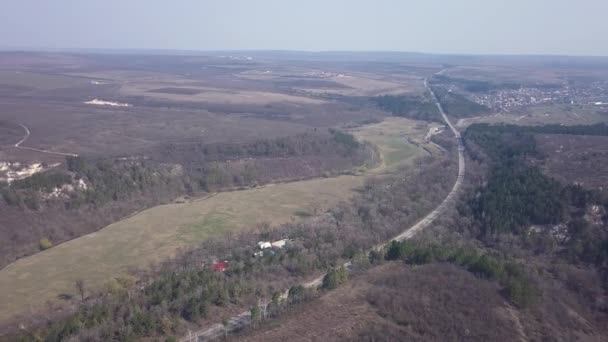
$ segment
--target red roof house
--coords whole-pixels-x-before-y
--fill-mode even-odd
[[[223,272],[228,268],[228,262],[226,261],[222,261],[224,262],[214,262],[212,265],[212,269],[216,271]]]

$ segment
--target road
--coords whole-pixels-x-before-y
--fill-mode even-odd
[[[440,205],[413,226],[396,236],[392,240],[402,241],[413,237],[418,232],[429,226],[435,219],[441,215],[446,208],[454,201],[461,189],[465,174],[465,168],[464,147],[460,133],[450,121],[432,89],[428,85],[426,78],[424,82],[426,88],[428,89],[445,122],[454,134],[458,144],[458,161],[459,165],[457,178],[455,183],[449,194],[445,198]],[[378,246],[382,247],[386,244]]]
[[[79,155],[75,154],[62,152],[58,152],[39,149],[29,147],[25,147],[21,146],[30,136],[31,134],[30,130],[25,125],[21,124],[19,124],[25,131],[26,133],[24,137],[18,142],[13,146],[16,148],[26,150],[34,151],[42,153],[52,154],[56,155],[69,156],[77,157]]]
[[[458,175],[455,184],[444,200],[431,212],[415,224],[396,236],[388,242],[375,246],[374,249],[378,250],[384,248],[389,242],[394,240],[399,241],[410,239],[417,233],[424,229],[434,222],[456,198],[461,190],[465,174],[465,167],[464,148],[460,133],[450,121],[432,89],[430,88],[426,79],[424,81],[425,86],[430,93],[447,126],[451,129],[458,143]],[[179,341],[181,342],[199,342],[208,341],[220,338],[231,332],[251,324],[251,313],[247,311],[231,318],[226,325],[218,323],[196,332],[191,332],[186,336]],[[305,288],[311,288],[321,286],[325,273],[309,282],[302,284]],[[262,312],[269,303],[261,303]],[[351,261],[344,263],[344,267],[350,267]],[[282,298],[287,298],[288,292],[282,294]]]

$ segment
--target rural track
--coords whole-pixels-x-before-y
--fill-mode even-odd
[[[63,152],[59,152],[51,151],[40,149],[30,147],[26,147],[20,146],[30,137],[31,133],[27,126],[23,125],[24,124],[19,124],[25,131],[26,133],[24,137],[18,142],[13,146],[16,148],[26,150],[34,151],[42,153],[57,155],[68,156],[77,157],[78,155],[76,154]]]
[[[404,231],[387,242],[373,247],[376,251],[385,247],[389,242],[394,240],[399,241],[408,240],[434,222],[449,206],[456,198],[461,190],[465,174],[465,169],[464,147],[460,133],[450,121],[434,92],[425,78],[424,83],[425,87],[430,93],[443,119],[454,135],[458,144],[458,173],[456,181],[451,190],[441,203],[432,211],[419,221]],[[235,331],[248,325],[251,323],[251,315],[250,311],[245,311],[229,319],[226,325],[218,323],[204,329],[199,330],[195,332],[191,332],[186,336],[179,340],[181,342],[199,342],[215,340],[224,337],[227,333]],[[304,288],[315,288],[321,286],[325,273],[311,281],[301,284]],[[351,261],[347,261],[343,266],[348,268],[352,265]],[[280,297],[286,299],[289,291],[285,291]],[[264,308],[270,303],[266,302],[259,305]]]

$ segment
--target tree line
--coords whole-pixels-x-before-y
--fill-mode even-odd
[[[395,116],[403,117],[418,120],[442,122],[442,119],[438,110],[434,102],[427,97],[400,95],[383,95],[371,98],[372,103],[381,109],[390,113]]]
[[[532,134],[555,134],[578,135],[608,136],[608,124],[604,123],[600,123],[589,125],[565,125],[555,124],[535,126],[521,126],[509,124],[497,124],[477,123],[470,126],[467,130],[467,134],[471,136],[474,135],[487,134],[490,136],[498,134],[515,134],[524,135],[525,133]]]
[[[75,187],[68,198],[62,198],[66,209],[77,209],[84,205],[100,206],[113,201],[119,201],[141,195],[172,189],[191,192],[204,191],[225,187],[253,185],[262,177],[253,166],[246,166],[241,169],[230,168],[225,162],[231,160],[253,158],[296,158],[304,156],[310,156],[330,158],[344,158],[352,162],[351,167],[358,166],[364,162],[366,156],[364,151],[367,147],[360,143],[350,134],[331,128],[327,133],[310,133],[275,139],[263,139],[248,143],[236,144],[209,144],[195,143],[165,144],[148,153],[150,156],[123,158],[106,158],[66,157],[66,170],[55,170],[39,173],[27,178],[2,185],[1,194],[6,204],[19,206],[33,210],[39,210],[49,197],[40,194],[48,194],[65,185],[76,185],[80,179],[86,184],[86,188]]]

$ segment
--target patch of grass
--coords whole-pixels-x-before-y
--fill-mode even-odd
[[[419,155],[419,149],[415,146],[407,142],[406,137],[394,137],[387,139],[386,143],[389,149],[386,153],[384,153],[387,166],[393,166],[401,164],[401,163],[410,159],[412,155]]]
[[[185,243],[192,239],[198,239],[202,240],[216,234],[220,234],[226,231],[229,227],[230,220],[234,218],[234,215],[222,212],[211,212],[203,218],[201,222],[183,226],[181,229],[180,236]]]

